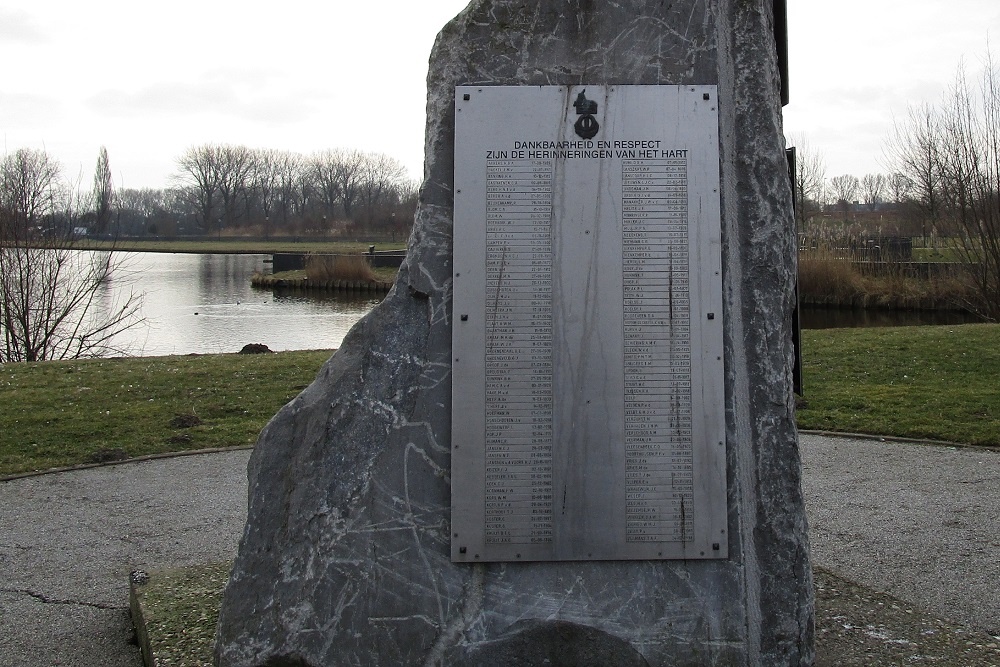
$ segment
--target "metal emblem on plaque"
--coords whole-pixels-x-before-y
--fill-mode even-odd
[[[452,469],[452,559],[459,562],[536,560],[687,559],[727,557],[727,538],[718,119],[715,86],[604,86],[464,87],[456,89]]]

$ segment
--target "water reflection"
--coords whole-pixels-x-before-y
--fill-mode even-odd
[[[121,298],[131,290],[143,295],[142,314],[146,321],[116,339],[116,345],[132,354],[153,355],[236,352],[249,343],[263,343],[273,350],[338,348],[349,329],[378,303],[378,298],[327,293],[275,292],[255,290],[250,287],[250,278],[255,271],[264,270],[265,255],[128,253],[124,263],[98,296],[97,310],[120,308]],[[804,306],[801,311],[802,327],[806,329],[853,327],[964,324],[979,321],[975,317],[959,312],[857,310]]]
[[[851,328],[864,327],[954,325],[977,323],[983,321],[973,315],[959,311],[915,311],[867,309],[833,308],[810,306],[802,306],[800,310],[801,325],[803,329]]]
[[[129,279],[116,281],[115,289],[123,289],[126,283],[142,295],[144,324],[127,332],[128,340],[119,341],[133,354],[150,355],[238,352],[247,343],[263,343],[273,350],[337,348],[351,327],[378,302],[378,298],[336,295],[281,294],[251,289],[251,274],[264,268],[265,255],[129,253],[127,260],[131,275]]]

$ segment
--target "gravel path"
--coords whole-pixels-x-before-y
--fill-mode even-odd
[[[132,635],[127,608],[127,574],[132,570],[223,561],[234,556],[245,516],[247,450],[121,464],[0,482],[0,664],[13,667],[47,665],[139,667],[139,649],[129,642]],[[895,605],[889,597],[869,594],[881,590],[936,617],[948,618],[994,635],[1000,634],[1000,598],[995,587],[1000,575],[1000,452],[805,435],[801,437],[814,563],[834,575],[819,578],[836,599],[851,599],[881,618],[878,605]],[[821,623],[842,623],[835,607],[821,615]],[[848,647],[861,645],[840,627],[838,635]],[[841,664],[875,664],[862,655],[854,661],[842,660]],[[821,655],[817,664],[838,664]],[[980,661],[954,664],[1000,664]]]
[[[909,443],[823,437],[803,434],[800,438],[813,562],[855,582],[919,606],[936,615],[977,628],[995,636],[1000,632],[1000,451],[920,445]]]

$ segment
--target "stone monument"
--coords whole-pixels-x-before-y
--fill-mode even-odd
[[[409,251],[394,288],[380,306],[354,328],[314,382],[267,424],[250,459],[249,517],[220,614],[215,658],[221,667],[359,665],[763,665],[810,665],[813,661],[813,597],[791,386],[795,238],[781,124],[781,87],[775,45],[775,5],[769,0],[622,0],[475,0],[438,35],[428,77],[425,173]]]

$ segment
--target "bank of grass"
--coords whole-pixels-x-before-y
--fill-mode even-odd
[[[305,269],[291,270],[274,273],[267,276],[272,280],[283,280],[293,282],[305,279],[310,280],[337,280],[338,278],[323,278],[315,276]],[[366,279],[380,282],[393,283],[397,277],[398,271],[398,267],[368,267],[372,277]],[[340,278],[342,280],[346,278]]]
[[[0,365],[0,476],[64,466],[168,452],[253,444],[260,430],[279,408],[310,383],[331,351],[302,351],[252,355],[231,354],[108,359]]]
[[[305,351],[257,355],[227,354],[8,364],[0,368],[0,476],[124,457],[251,444],[271,416],[313,379],[330,351]],[[951,326],[816,330],[803,331],[804,396],[797,417],[800,428],[942,440],[1000,447],[1000,325]]]
[[[801,428],[943,440],[978,445],[1000,445],[1000,389],[996,380],[1000,375],[1000,324],[817,330],[802,331],[804,397],[796,417]]]

